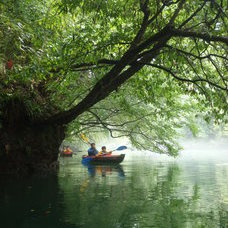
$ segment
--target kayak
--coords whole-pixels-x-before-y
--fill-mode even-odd
[[[82,162],[85,163],[102,164],[118,164],[122,162],[124,160],[125,154],[116,155],[106,154],[108,155],[94,156],[85,156],[87,155],[82,156]]]
[[[72,153],[67,153],[61,152],[60,155],[62,157],[72,157],[73,153],[71,152]]]

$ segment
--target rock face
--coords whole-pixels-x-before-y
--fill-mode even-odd
[[[29,120],[23,104],[18,101],[14,101],[9,104],[5,110],[5,114],[2,127],[0,130],[0,173],[32,173],[38,171],[44,171],[44,172],[58,169],[58,159],[59,147],[64,139],[65,136],[64,131],[65,130],[63,126],[55,125],[36,126],[29,124]]]

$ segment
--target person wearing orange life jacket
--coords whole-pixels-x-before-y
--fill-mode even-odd
[[[100,155],[107,155],[112,153],[112,151],[110,151],[108,152],[106,148],[106,146],[102,146],[101,151],[97,154]]]
[[[64,154],[71,154],[72,152],[72,151],[68,145],[64,150]]]

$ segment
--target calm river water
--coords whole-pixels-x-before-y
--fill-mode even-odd
[[[80,160],[81,154],[71,158],[60,159],[60,169],[58,175],[23,178],[0,179],[0,227],[5,228],[55,228],[59,227],[63,228],[74,227],[97,228],[160,227],[164,228],[207,227],[228,227],[228,159],[222,158],[218,160],[214,159],[203,160],[187,159],[189,160],[159,159],[149,155],[143,157],[137,156],[131,156],[129,151],[125,160],[121,165],[113,166],[83,166]]]

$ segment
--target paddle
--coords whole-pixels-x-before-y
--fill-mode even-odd
[[[119,151],[127,149],[127,147],[125,146],[121,146],[119,147],[116,149],[111,151],[113,152],[114,151]]]
[[[88,137],[84,136],[86,135],[82,133],[81,135],[82,141],[83,139],[86,143],[90,144]]]

